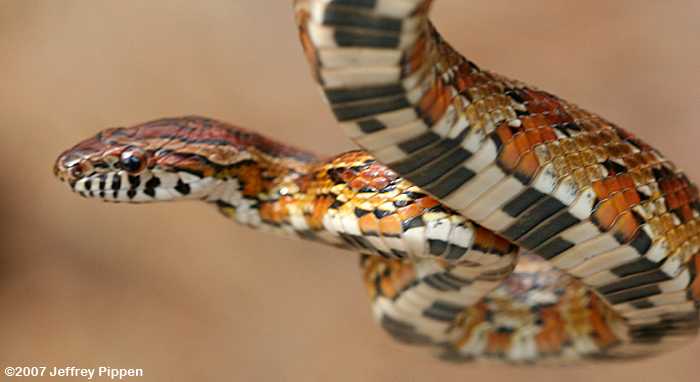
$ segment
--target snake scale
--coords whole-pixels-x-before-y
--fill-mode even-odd
[[[225,216],[252,228],[312,240],[359,253],[362,273],[376,320],[393,337],[405,343],[431,346],[445,360],[495,359],[519,363],[634,358],[676,348],[695,337],[698,327],[700,251],[700,206],[697,189],[682,172],[651,146],[610,122],[542,90],[479,68],[444,41],[428,19],[431,0],[296,0],[294,8],[302,46],[331,109],[349,137],[363,149],[325,159],[246,130],[203,117],[166,118],[130,127],[108,129],[60,154],[53,171],[81,196],[115,202],[200,200],[216,206]]]

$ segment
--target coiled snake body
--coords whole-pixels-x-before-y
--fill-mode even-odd
[[[652,354],[675,347],[697,334],[700,287],[699,224],[700,206],[696,187],[661,154],[642,141],[600,117],[545,92],[478,68],[445,43],[427,19],[430,0],[304,0],[294,3],[303,47],[331,108],[352,139],[364,149],[325,160],[236,127],[202,117],[169,118],[126,128],[108,129],[64,152],[55,164],[56,175],[82,196],[120,202],[142,202],[195,199],[215,204],[224,215],[257,229],[275,231],[362,253],[361,266],[375,317],[392,336],[404,342],[436,346],[444,359],[463,360],[486,357],[518,362],[536,362],[628,357]]]

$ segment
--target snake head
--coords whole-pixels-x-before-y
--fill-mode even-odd
[[[186,117],[161,119],[130,127],[114,128],[107,129],[63,152],[58,158],[54,166],[55,175],[82,196],[117,202],[145,202],[186,199],[202,199],[212,202],[224,199],[227,203],[236,198],[235,194],[245,191],[244,196],[254,198],[263,191],[260,186],[267,179],[285,175],[290,172],[302,173],[319,160],[314,155],[271,140],[248,130],[203,117],[190,116]]]
[[[117,202],[148,202],[169,200],[206,198],[222,181],[215,176],[227,161],[234,161],[242,157],[239,149],[233,145],[204,145],[200,136],[204,131],[214,128],[215,122],[199,116],[158,120],[131,127],[112,128],[101,131],[95,136],[81,142],[61,154],[54,164],[54,174],[74,191],[85,197]]]

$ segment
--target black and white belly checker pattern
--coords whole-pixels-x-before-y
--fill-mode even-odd
[[[521,117],[528,114],[528,105],[519,95],[526,86],[480,70],[468,61],[451,62],[442,56],[450,49],[434,31],[427,18],[428,4],[418,0],[319,0],[297,2],[297,7],[308,7],[309,20],[305,24],[314,49],[315,73],[336,116],[357,144],[456,211],[550,261],[556,267],[578,278],[605,298],[626,321],[627,327],[621,335],[628,343],[619,353],[654,352],[662,348],[659,343],[686,339],[698,330],[698,309],[687,290],[695,275],[687,260],[699,250],[694,241],[671,251],[668,242],[652,223],[655,218],[673,216],[662,203],[643,203],[627,212],[642,222],[632,238],[621,238],[608,227],[601,227],[594,214],[602,202],[592,187],[581,187],[556,159],[551,147],[543,145],[532,148],[542,166],[531,176],[504,167],[498,159],[506,144],[496,132],[497,126],[522,127]],[[441,80],[450,96],[449,104],[438,119],[433,119],[420,104],[424,96]],[[378,309],[396,314],[434,336],[436,323],[388,303],[381,303]],[[566,151],[565,143],[575,142],[581,126],[593,117],[586,116],[571,124],[556,126],[557,146]],[[464,91],[458,91],[459,65],[472,67],[472,75],[486,78],[481,84]],[[619,164],[612,158],[592,165],[600,178],[608,178]],[[661,178],[636,187],[638,192],[649,197],[656,192]],[[633,152],[640,152],[634,141],[621,136],[620,143]],[[424,55],[420,67],[411,68],[409,58],[417,54]],[[660,173],[678,174],[676,169],[662,160]],[[572,105],[563,104],[575,118],[582,111]],[[694,219],[698,217],[698,204],[693,204]]]

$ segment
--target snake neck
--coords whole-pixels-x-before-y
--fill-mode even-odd
[[[296,161],[291,161],[287,158],[272,159],[262,155],[253,148],[249,154],[250,158],[223,170],[215,176],[221,183],[204,199],[210,203],[215,204],[221,213],[237,222],[256,229],[269,228],[277,228],[278,225],[265,218],[263,210],[268,209],[276,210],[282,208],[283,204],[291,199],[299,200],[300,188],[311,180],[321,164],[317,161],[310,161],[302,164]]]
[[[429,210],[437,216],[451,215],[434,200],[363,151],[352,151],[323,160],[308,162],[303,167],[286,165],[284,160],[248,162],[232,168],[231,174],[207,200],[215,204],[223,214],[237,222],[253,228],[342,248],[374,253],[378,251],[376,247],[364,241],[359,230],[364,229],[372,236],[400,237],[402,228],[398,215],[417,217]]]

